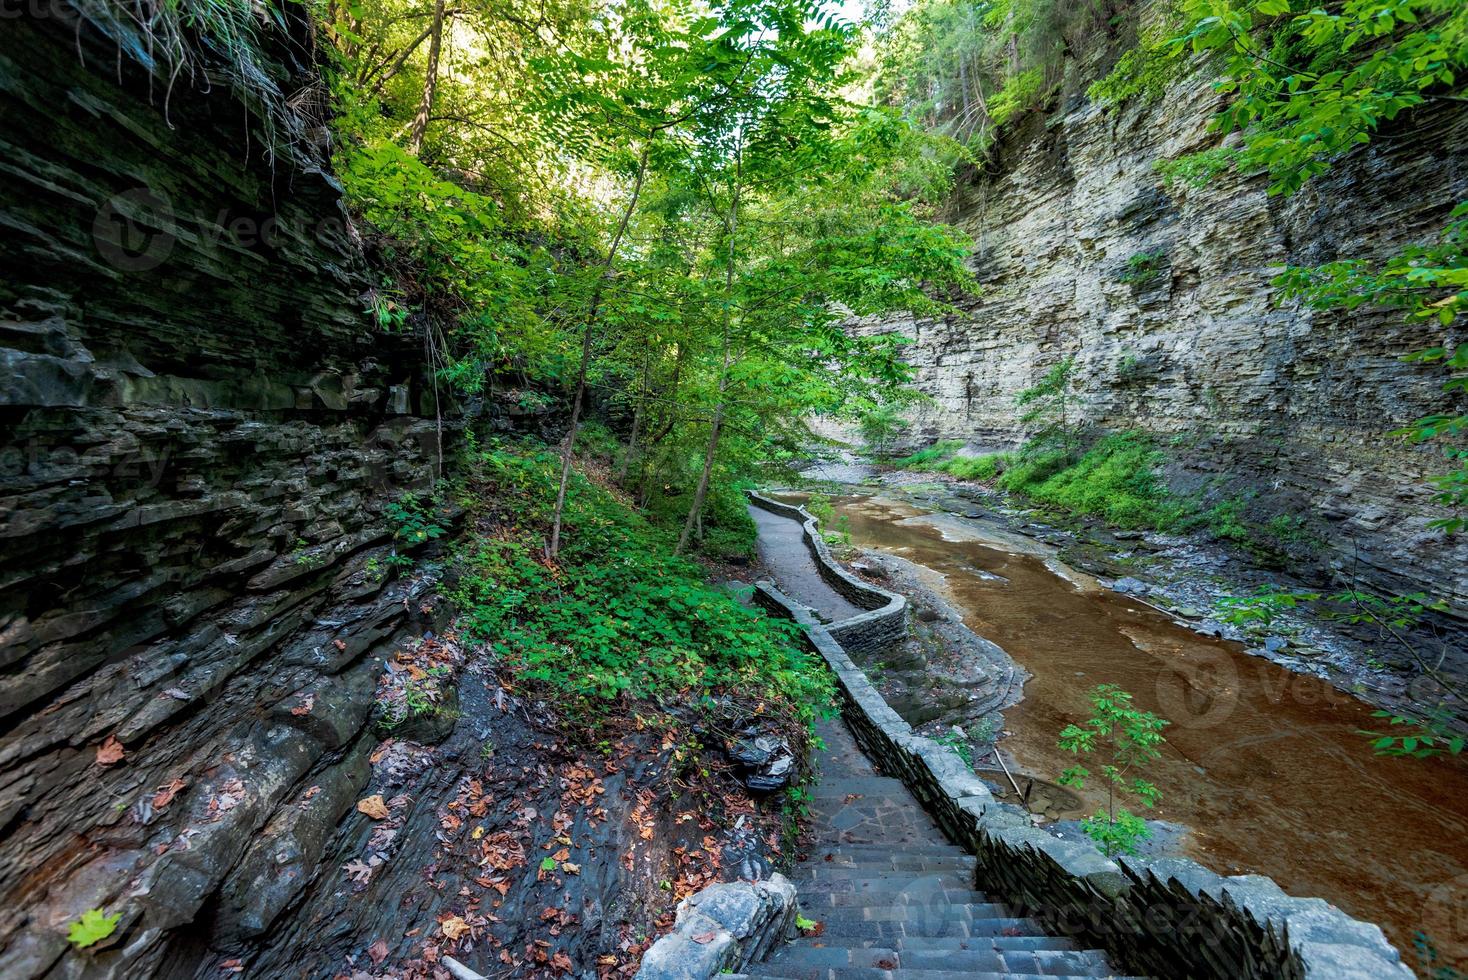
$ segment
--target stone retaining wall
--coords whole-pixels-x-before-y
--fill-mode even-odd
[[[635,978],[639,980],[705,980],[723,973],[736,973],[768,955],[776,944],[791,934],[797,907],[795,886],[778,872],[765,881],[721,883],[709,886],[679,903],[675,929],[658,940],[645,954]]]
[[[833,670],[844,703],[844,717],[864,751],[884,772],[902,779],[954,842],[977,854],[976,886],[1001,898],[1019,914],[1040,920],[1055,932],[1106,950],[1120,969],[1161,977],[1380,980],[1413,977],[1378,926],[1353,919],[1322,899],[1289,897],[1270,878],[1254,875],[1222,877],[1186,859],[1108,859],[1091,846],[1061,840],[1036,827],[1022,808],[1000,802],[953,749],[919,735],[888,705],[837,638],[846,622],[823,626],[801,605],[767,583],[757,584],[755,598],[764,607],[804,625],[809,642]],[[750,494],[757,506],[803,520],[808,540],[820,541],[813,519],[805,511]],[[817,559],[830,560],[822,547]]]
[[[885,649],[902,639],[906,632],[907,601],[904,597],[868,583],[855,576],[835,561],[819,532],[817,519],[802,507],[780,502],[750,491],[748,495],[752,504],[765,510],[801,522],[804,542],[815,560],[817,569],[823,580],[836,592],[854,605],[868,611],[836,623],[827,624],[826,629],[844,649],[860,654],[875,653]]]

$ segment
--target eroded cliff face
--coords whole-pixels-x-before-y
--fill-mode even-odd
[[[440,431],[423,390],[419,350],[373,331],[359,295],[367,287],[335,184],[319,169],[320,147],[286,144],[270,159],[262,122],[222,86],[151,81],[124,49],[64,8],[39,6],[6,22],[0,56],[0,203],[5,273],[0,292],[0,547],[0,950],[0,975],[151,975],[172,954],[171,977],[192,972],[175,949],[264,933],[306,884],[331,832],[369,778],[367,723],[381,654],[418,629],[432,608],[432,581],[368,574],[392,545],[382,503],[435,481]],[[88,907],[120,912],[122,948],[68,954],[67,923]],[[315,84],[302,50],[281,39],[276,68],[284,95],[300,95]]]
[[[986,291],[964,318],[858,324],[860,331],[899,330],[915,340],[909,351],[919,387],[935,399],[915,412],[909,443],[964,438],[976,452],[1011,449],[1023,440],[1013,399],[1062,357],[1076,356],[1084,414],[1102,428],[1151,431],[1179,464],[1169,475],[1179,489],[1257,495],[1249,507],[1257,519],[1281,513],[1306,516],[1333,550],[1327,562],[1382,589],[1429,591],[1468,609],[1468,546],[1426,526],[1441,515],[1424,478],[1444,468],[1436,449],[1408,447],[1387,435],[1392,429],[1448,406],[1438,369],[1402,363],[1401,354],[1442,343],[1442,330],[1429,323],[1408,324],[1391,310],[1319,313],[1275,303],[1274,267],[1385,254],[1403,243],[1434,239],[1453,204],[1468,197],[1468,106],[1439,102],[1385,127],[1378,139],[1290,198],[1270,197],[1265,179],[1224,174],[1203,190],[1166,186],[1153,167],[1158,161],[1218,144],[1207,123],[1219,104],[1208,64],[1197,64],[1168,86],[1163,98],[1105,111],[1083,95],[1090,82],[1104,75],[1129,40],[1125,26],[1119,38],[1096,35],[1092,46],[1067,63],[1063,88],[1050,104],[1010,127],[990,170],[963,178],[947,217],[975,238],[975,269]],[[1155,253],[1155,274],[1127,282],[1129,258]]]

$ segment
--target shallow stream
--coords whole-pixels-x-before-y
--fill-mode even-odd
[[[1377,758],[1357,730],[1381,727],[1369,706],[1321,681],[1246,654],[1238,644],[1202,637],[1163,614],[1058,563],[1043,546],[984,523],[923,512],[895,500],[862,496],[835,499],[837,513],[847,517],[853,545],[894,553],[943,575],[948,598],[974,632],[1000,645],[1030,673],[1021,703],[1005,711],[1004,749],[1032,775],[1049,780],[1077,761],[1055,745],[1061,727],[1087,717],[1087,692],[1098,683],[1115,683],[1132,693],[1138,706],[1170,720],[1165,754],[1148,772],[1164,797],[1146,816],[1189,826],[1180,850],[1219,873],[1267,873],[1292,895],[1324,897],[1356,917],[1380,923],[1412,964],[1414,933],[1430,935],[1444,961],[1461,965],[1468,956],[1468,767],[1457,760]],[[1099,781],[1081,793],[1090,809],[1105,801]]]

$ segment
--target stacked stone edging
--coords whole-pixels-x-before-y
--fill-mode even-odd
[[[988,787],[952,749],[918,734],[893,710],[835,637],[844,623],[821,625],[805,607],[764,581],[756,586],[755,598],[763,607],[803,625],[810,643],[832,669],[846,707],[844,717],[865,753],[885,771],[903,780],[950,838],[978,856],[977,887],[998,895],[1019,914],[1039,919],[1056,932],[1105,949],[1125,970],[1165,977],[1278,980],[1381,980],[1413,977],[1378,926],[1353,919],[1322,899],[1289,897],[1272,879],[1259,875],[1221,876],[1187,859],[1108,859],[1090,846],[1061,840],[1034,826],[1025,809],[996,801]],[[750,494],[755,505],[803,521],[808,540],[820,541],[815,521],[806,511]],[[813,547],[820,565],[830,560],[825,549]]]
[[[765,881],[716,883],[681,901],[677,909],[675,929],[658,940],[645,954],[635,977],[639,980],[705,980],[723,973],[737,973],[750,964],[766,957],[776,944],[791,934],[797,906],[795,886],[778,872]]]
[[[845,569],[831,556],[829,548],[819,532],[817,519],[802,507],[783,503],[750,491],[748,496],[752,504],[765,510],[801,522],[804,540],[814,559],[819,574],[832,589],[854,605],[867,611],[859,615],[826,625],[825,629],[846,649],[861,654],[878,652],[899,641],[906,633],[907,600],[902,596],[863,581]]]

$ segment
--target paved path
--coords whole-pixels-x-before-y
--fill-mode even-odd
[[[781,592],[814,609],[823,622],[834,622],[857,615],[864,611],[835,592],[819,574],[816,562],[804,541],[801,523],[749,504],[749,511],[758,528],[757,548],[759,555]]]
[[[749,965],[745,977],[808,980],[1025,980],[1042,977],[1108,977],[1113,975],[1102,952],[1077,949],[1069,939],[1048,935],[1039,923],[1013,914],[974,887],[975,858],[950,843],[900,780],[879,775],[842,721],[832,719],[817,725],[824,747],[815,760],[819,775],[809,807],[813,840],[808,854],[792,871],[803,915],[819,924],[818,935],[806,935],[776,950],[766,961]],[[839,599],[816,573],[793,520],[753,508],[760,532],[760,554],[784,592],[814,608],[835,611]],[[781,565],[793,553],[788,527],[808,565]]]

